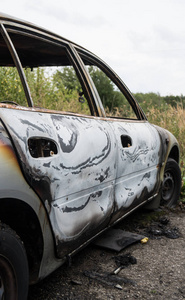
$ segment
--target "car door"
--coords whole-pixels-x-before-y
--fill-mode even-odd
[[[6,43],[1,39],[2,52],[6,54],[8,67],[5,68],[5,74],[11,74],[15,60],[25,91],[29,83],[31,93],[27,92],[27,97],[31,95],[35,107],[28,107],[20,102],[21,88],[16,77],[14,81],[14,96],[10,103],[6,97],[0,107],[0,118],[8,132],[15,148],[22,171],[29,185],[38,195],[46,208],[55,240],[57,253],[59,257],[71,252],[80,246],[108,224],[114,207],[114,185],[116,173],[115,164],[115,138],[112,130],[107,122],[91,115],[94,103],[89,104],[88,92],[83,99],[82,92],[85,88],[80,85],[82,80],[77,64],[70,51],[67,43],[51,36],[36,33],[29,30],[16,32],[15,28],[8,28],[8,32],[4,32]],[[72,90],[68,84],[71,77],[67,77],[66,84],[60,78],[66,71],[65,75],[72,74]],[[12,59],[6,44],[14,49],[10,52],[17,55]],[[55,85],[53,84],[55,75]],[[30,99],[29,104],[33,104]]]
[[[14,109],[1,108],[1,119],[5,125],[16,148],[22,169],[27,181],[36,192],[42,200],[47,209],[56,241],[59,256],[68,253],[77,247],[108,224],[114,205],[114,187],[116,170],[115,167],[115,144],[114,135],[107,122],[97,120],[93,118],[81,117],[44,112]]]
[[[115,206],[114,215],[112,222],[119,218],[124,214],[143,203],[144,201],[151,200],[156,194],[158,190],[159,177],[159,164],[160,142],[160,138],[158,132],[152,125],[147,122],[137,121],[128,121],[112,121],[111,125],[115,133],[117,145],[117,170],[115,186]]]
[[[92,80],[104,105],[106,111],[107,121],[110,125],[114,133],[116,142],[116,177],[114,195],[114,213],[111,222],[113,223],[129,211],[147,201],[152,199],[156,194],[158,190],[159,163],[160,145],[160,138],[157,131],[146,119],[141,110],[129,91],[119,79],[117,75],[111,70],[101,61],[93,57],[88,57],[86,53],[79,53],[86,67],[85,66],[86,71]]]

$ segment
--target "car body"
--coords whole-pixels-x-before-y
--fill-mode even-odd
[[[127,87],[108,65],[86,49],[44,29],[9,16],[0,13],[0,65],[1,69],[0,120],[0,219],[2,223],[0,233],[0,267],[2,267],[6,253],[10,253],[4,268],[5,274],[0,272],[0,295],[7,293],[5,276],[10,281],[18,282],[12,289],[14,294],[21,300],[26,299],[27,287],[19,293],[19,288],[21,280],[29,277],[29,282],[34,283],[48,275],[98,235],[142,205],[146,204],[158,208],[161,198],[170,206],[177,201],[180,191],[179,147],[176,139],[170,132],[149,123],[141,108]],[[97,72],[106,77],[111,87],[111,93],[123,101],[123,115],[119,117],[117,107],[110,104],[103,105],[106,99],[101,99],[101,86],[96,88],[93,77]],[[13,262],[19,260],[20,253],[24,253],[21,275]],[[12,244],[18,249],[16,259],[11,254]],[[7,274],[13,265],[15,270],[9,278]],[[3,239],[10,241],[3,251]],[[66,75],[75,74],[74,81]],[[74,83],[72,88],[68,86],[70,80]],[[64,86],[64,78],[69,78]],[[78,96],[76,100],[71,95]],[[53,78],[59,80],[54,83]],[[77,85],[77,92],[73,91]],[[53,103],[48,99],[54,99]],[[69,103],[72,98],[72,105]]]

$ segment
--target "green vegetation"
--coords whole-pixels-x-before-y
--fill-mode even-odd
[[[53,71],[49,69],[45,68],[38,68],[32,70],[28,68],[24,70],[31,93],[32,98],[35,106],[54,110],[68,111],[79,112],[85,114],[90,114],[87,102],[81,103],[78,101],[79,97],[80,87],[79,83],[75,84],[73,89],[67,85],[67,77],[64,81],[67,71],[64,67],[61,71],[55,70]],[[27,106],[27,101],[26,101],[22,85],[16,68],[8,67],[0,67],[0,101],[13,101],[21,105]]]
[[[18,73],[15,68],[11,68],[1,67],[0,70],[0,101],[8,100],[9,101],[16,101],[16,99],[19,99],[19,104],[24,105],[26,104],[26,101],[23,89]]]
[[[185,112],[183,100],[183,96],[181,103],[180,101],[175,105],[170,104],[163,106],[165,107],[158,108],[154,106],[151,106],[147,109],[146,114],[149,121],[153,124],[157,125],[166,129],[173,133],[174,135],[177,139],[179,143],[180,149],[180,163],[182,175],[182,179],[181,200],[183,202],[185,202],[185,138],[184,140],[185,134]],[[177,99],[177,97],[171,97],[171,99]]]
[[[182,95],[178,96],[172,96],[174,95],[166,96],[160,96],[160,94],[152,93],[147,93],[145,94],[141,93],[138,93],[134,94],[135,97],[145,112],[146,113],[150,108],[151,107],[164,110],[168,109],[169,105],[173,107],[177,107],[179,105],[183,105],[183,103],[185,107],[185,96]]]

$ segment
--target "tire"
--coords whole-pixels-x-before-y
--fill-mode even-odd
[[[179,198],[181,189],[181,172],[180,168],[178,164],[175,160],[169,158],[167,161],[165,168],[163,181],[162,183],[162,187],[161,200],[160,205],[170,207],[175,207]]]
[[[20,239],[15,232],[6,225],[0,223],[0,300],[26,300],[28,294],[29,274],[27,258],[25,250],[23,244]]]

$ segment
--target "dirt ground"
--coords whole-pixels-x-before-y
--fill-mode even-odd
[[[184,205],[178,205],[177,209],[161,209],[156,212],[149,212],[144,210],[140,210],[115,226],[125,230],[145,235],[149,238],[148,242],[144,244],[138,242],[131,245],[119,252],[105,249],[96,246],[92,244],[83,250],[74,257],[70,266],[66,264],[52,274],[41,282],[35,285],[30,287],[28,300],[57,300],[61,299],[66,300],[87,300],[104,299],[108,300],[119,299],[161,299],[178,300],[185,299],[185,210]],[[116,276],[112,274],[114,270],[118,268],[115,259],[125,258],[125,255],[133,260],[127,260],[129,266],[124,265]]]

